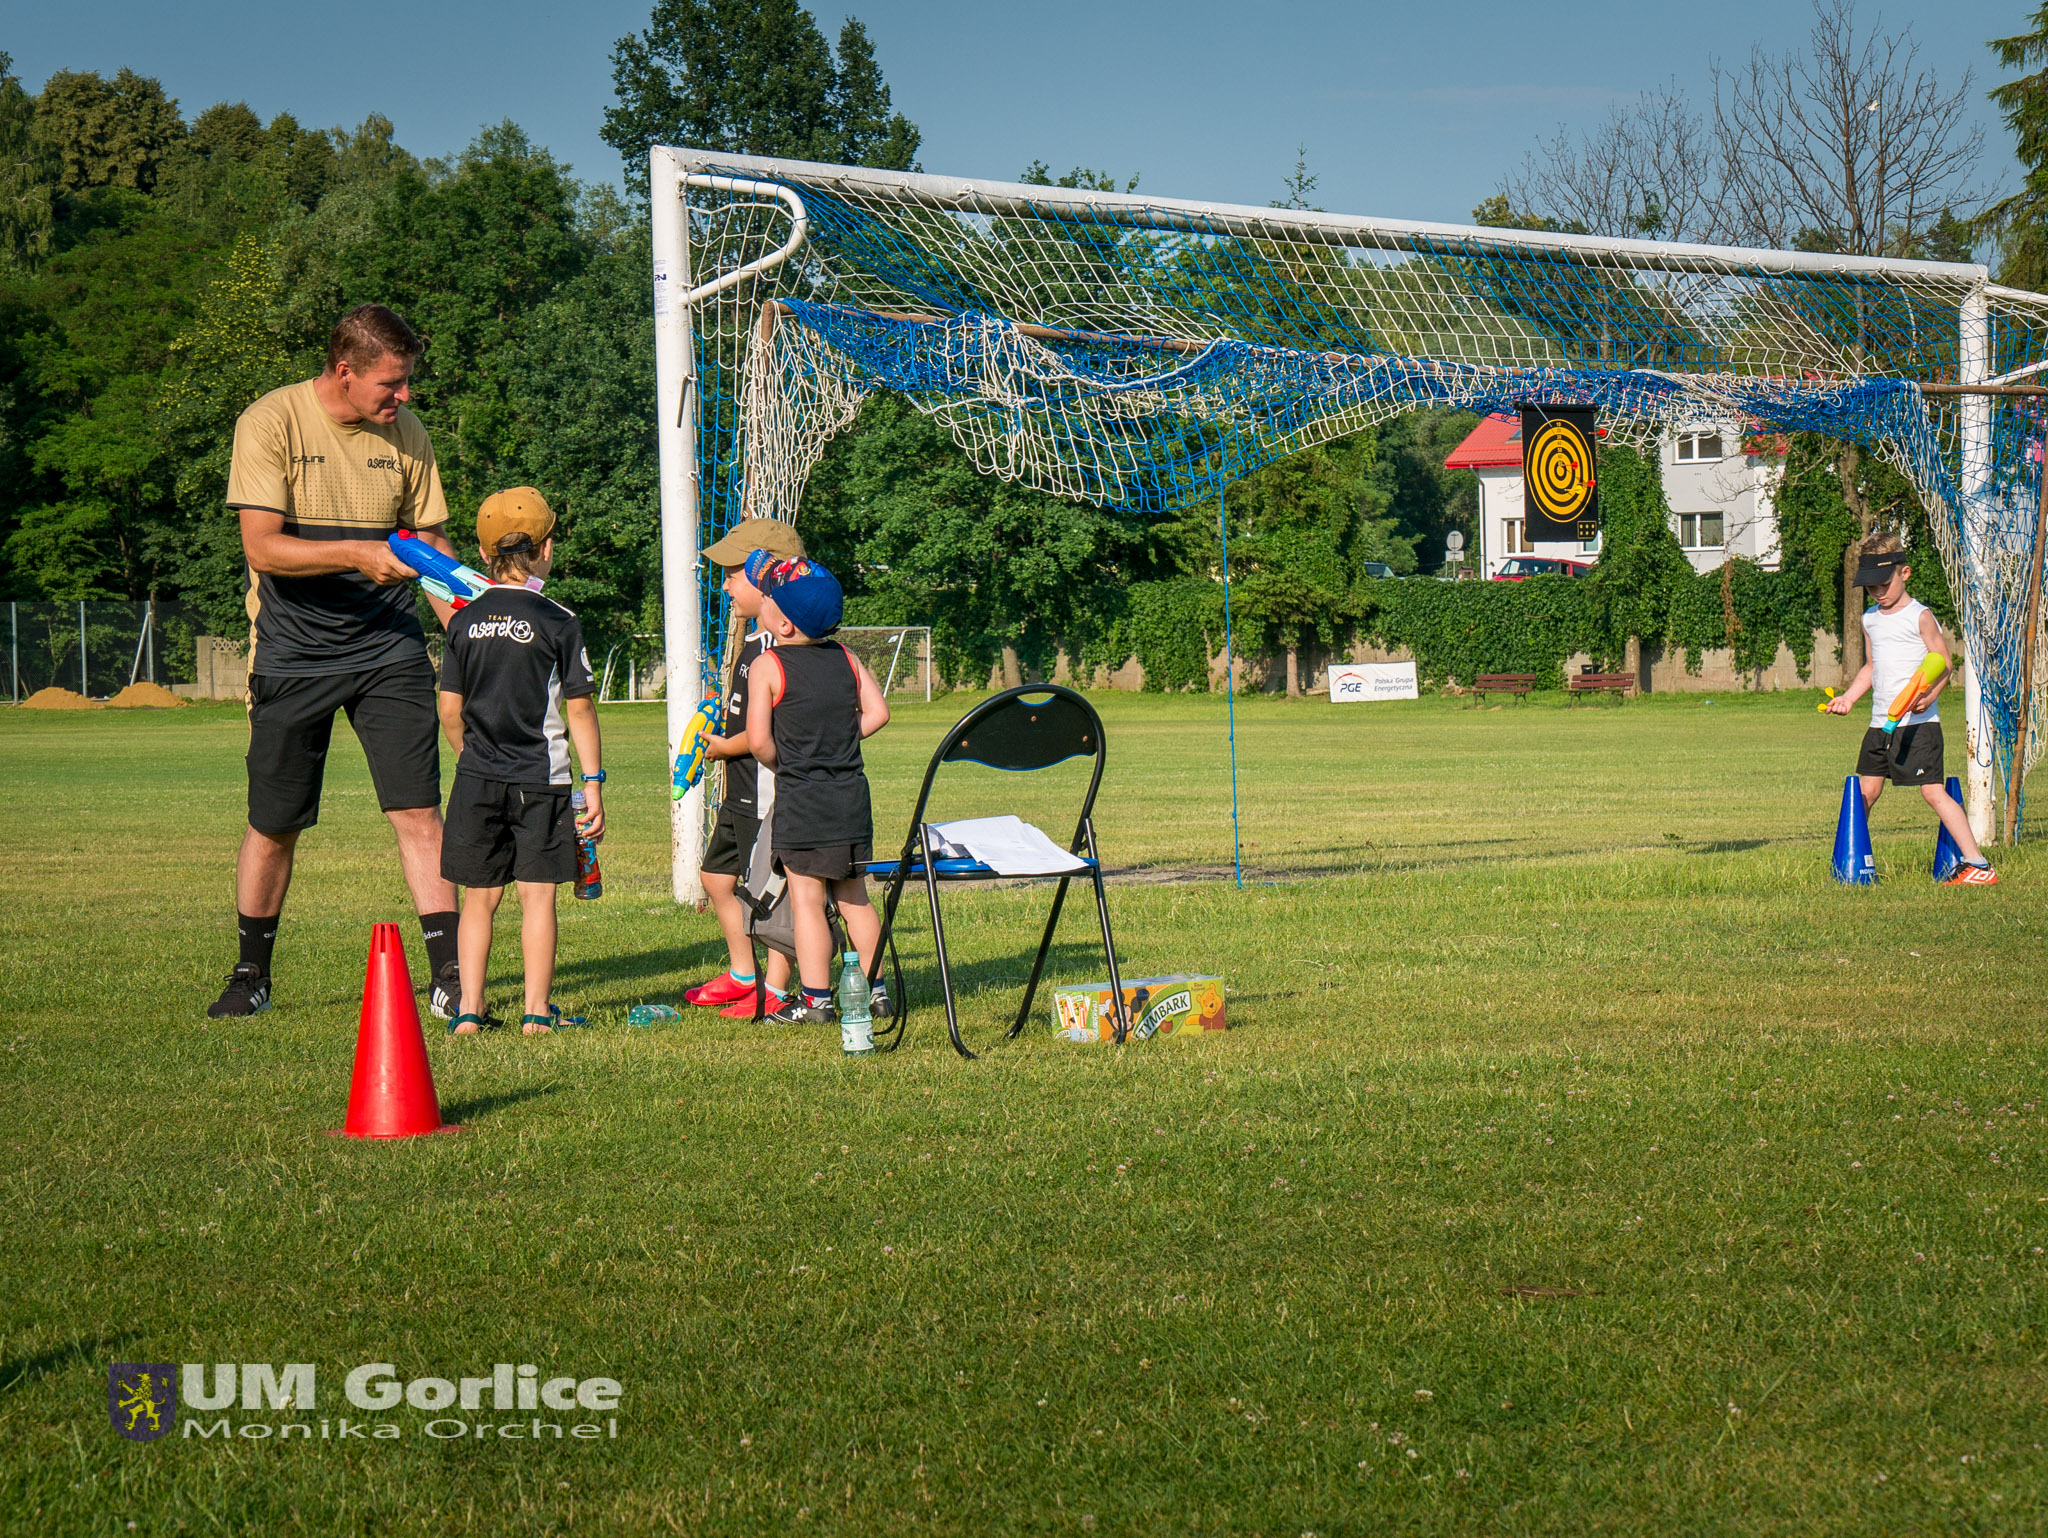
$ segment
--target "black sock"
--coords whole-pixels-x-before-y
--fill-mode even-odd
[[[456,964],[458,955],[457,941],[458,911],[448,911],[420,915],[420,924],[428,956],[430,977],[439,980],[444,968]]]
[[[275,939],[280,920],[278,915],[254,917],[238,912],[239,965],[253,965],[261,976],[269,977]]]

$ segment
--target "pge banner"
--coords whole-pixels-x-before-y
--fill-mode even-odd
[[[1410,699],[1420,698],[1415,662],[1332,664],[1329,671],[1330,698],[1333,703]]]

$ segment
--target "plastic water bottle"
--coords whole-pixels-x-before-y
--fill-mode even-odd
[[[672,1006],[642,1003],[632,1006],[628,1013],[627,1024],[634,1027],[648,1027],[680,1020],[681,1012]]]
[[[870,1005],[870,990],[865,971],[857,951],[849,950],[844,955],[838,994],[842,1036],[842,1051],[848,1055],[862,1055],[874,1051]]]
[[[601,897],[603,892],[602,875],[594,842],[582,837],[579,830],[577,837],[577,855],[573,894],[578,900],[593,900]],[[584,794],[578,790],[572,792],[572,811],[579,823],[586,806]]]

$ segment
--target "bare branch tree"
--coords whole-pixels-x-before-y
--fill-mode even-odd
[[[1973,76],[1966,71],[1954,91],[1944,91],[1932,70],[1921,67],[1912,33],[1858,35],[1853,0],[1817,0],[1807,54],[1768,55],[1758,46],[1738,71],[1715,65],[1714,134],[1721,164],[1715,224],[1717,238],[1760,246],[1791,246],[1867,255],[1920,255],[1938,228],[1977,200],[1968,184],[1982,152],[1983,133],[1966,121]]]
[[[1519,171],[1503,179],[1499,192],[1512,210],[1557,226],[1605,236],[1697,240],[1710,234],[1714,201],[1715,154],[1708,128],[1674,80],[1661,89],[1613,107],[1603,124],[1575,136],[1561,126],[1555,138],[1527,155]]]

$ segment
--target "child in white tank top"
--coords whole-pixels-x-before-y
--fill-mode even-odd
[[[1890,540],[1861,556],[1857,578],[1875,600],[1862,616],[1868,659],[1847,689],[1827,704],[1830,714],[1847,715],[1866,692],[1871,696],[1871,722],[1861,745],[1856,767],[1866,808],[1875,804],[1887,783],[1916,786],[1963,853],[1964,863],[1946,884],[1991,885],[1998,880],[1975,841],[1963,808],[1946,791],[1943,741],[1937,701],[1949,675],[1922,692],[1914,708],[1886,732],[1887,711],[1932,651],[1952,662],[1947,641],[1932,612],[1905,592],[1912,573],[1903,550]]]

